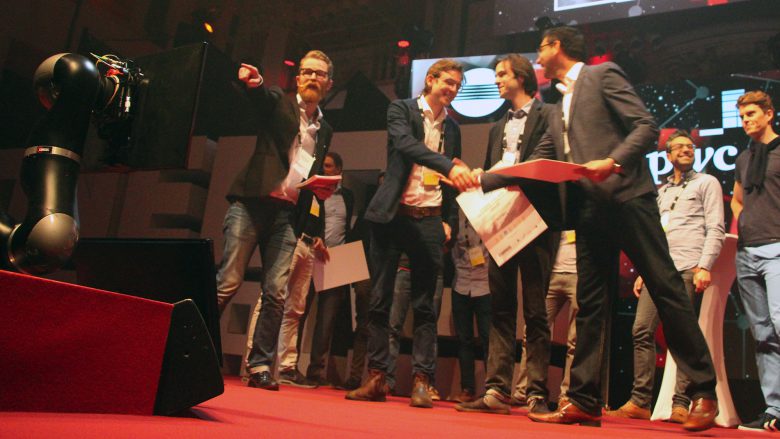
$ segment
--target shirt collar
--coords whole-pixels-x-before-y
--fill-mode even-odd
[[[582,69],[585,65],[584,62],[577,62],[572,66],[566,74],[565,77],[566,78],[572,82],[575,82],[580,74]]]
[[[448,108],[444,107],[438,118],[434,120],[433,119],[433,111],[424,96],[425,95],[421,95],[418,99],[418,106],[422,111],[425,116],[433,120],[435,122],[439,122],[444,120],[447,116],[447,109]]]
[[[534,103],[535,98],[532,98],[522,107],[520,109],[516,110],[509,109],[507,113],[509,116],[510,114],[510,120],[512,119],[511,115],[516,111],[520,111],[522,110],[526,116],[529,114]]]
[[[691,170],[687,171],[682,174],[680,183],[678,184],[681,184],[687,180],[691,180],[695,178],[698,174],[695,170],[691,169]],[[674,180],[674,174],[671,175],[667,177],[667,182],[668,184],[673,186],[675,185]]]
[[[305,116],[305,104],[300,94],[296,94],[297,101],[300,109],[303,115],[304,113]],[[323,117],[323,113],[318,105],[315,115],[315,122],[319,122]]]

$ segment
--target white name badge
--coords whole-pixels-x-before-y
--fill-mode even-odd
[[[661,224],[664,231],[668,231],[667,230],[670,220],[670,214],[671,213],[667,212],[662,215],[661,216]]]
[[[507,164],[515,164],[517,153],[516,151],[504,151],[502,158],[502,162],[506,163]]]

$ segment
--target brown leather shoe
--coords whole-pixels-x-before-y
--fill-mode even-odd
[[[690,431],[700,431],[708,429],[714,426],[714,420],[717,415],[718,411],[717,401],[715,399],[703,398],[698,398],[692,402],[692,405],[686,421],[683,424],[683,428]]]
[[[433,408],[433,402],[429,390],[429,386],[430,386],[428,377],[422,373],[416,373],[414,376],[413,387],[411,395],[410,406],[422,408]]]
[[[687,420],[688,416],[688,408],[683,406],[674,405],[672,409],[671,415],[668,421],[674,423],[683,424]]]
[[[365,383],[360,387],[347,393],[344,398],[351,400],[384,402],[386,399],[386,394],[385,373],[381,371],[372,369],[373,370],[369,370],[369,376]]]
[[[460,393],[450,400],[455,401],[461,403],[465,403],[470,402],[475,400],[475,395],[473,391],[469,389],[462,389]]]
[[[636,419],[649,420],[651,415],[650,409],[640,407],[629,400],[624,405],[619,408],[615,410],[607,411],[605,415],[610,416],[625,418]]]
[[[570,402],[554,411],[549,413],[529,413],[528,416],[532,421],[539,422],[559,424],[577,424],[585,426],[601,427],[601,419],[600,415],[592,415],[580,409]]]
[[[434,385],[429,383],[428,388],[428,393],[430,396],[432,401],[440,401],[441,397],[438,391]]]

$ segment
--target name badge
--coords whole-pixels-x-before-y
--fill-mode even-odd
[[[316,198],[317,197],[312,197],[312,203],[310,209],[310,214],[316,217],[320,217],[320,207],[319,203]]]
[[[570,244],[575,242],[576,240],[576,235],[575,231],[573,231],[569,230],[571,231],[566,231],[565,234],[566,243]]]
[[[662,215],[661,216],[661,224],[664,231],[666,232],[670,221],[670,214],[671,213],[667,212]]]
[[[478,247],[471,247],[468,249],[468,253],[470,261],[472,267],[476,267],[485,264],[485,260],[483,252],[481,247],[477,246]]]
[[[433,171],[427,169],[423,171],[423,184],[426,186],[435,186],[439,185],[440,178],[439,174]]]

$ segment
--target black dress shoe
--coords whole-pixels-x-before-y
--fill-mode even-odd
[[[264,371],[257,373],[253,373],[249,376],[248,387],[252,387],[257,388],[274,391],[279,391],[279,386],[269,371]]]
[[[455,405],[455,410],[462,412],[475,412],[510,415],[510,405],[500,400],[494,395],[487,394],[470,402],[466,402]]]

